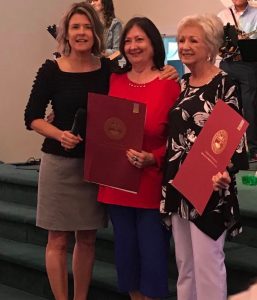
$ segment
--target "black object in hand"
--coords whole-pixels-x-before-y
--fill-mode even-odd
[[[85,109],[79,108],[76,113],[74,119],[72,127],[70,131],[75,135],[79,135],[78,134],[83,138],[85,135],[85,116],[86,112]]]

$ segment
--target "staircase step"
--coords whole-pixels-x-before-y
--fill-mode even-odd
[[[39,166],[23,166],[21,165],[19,166],[11,164],[1,164],[0,167],[0,181],[7,183],[18,184],[20,185],[31,186],[37,187],[38,175]]]
[[[17,203],[2,201],[0,201],[0,236],[4,238],[10,239],[26,243],[33,243],[37,245],[45,245],[47,241],[47,231],[43,229],[39,228],[35,226],[36,212],[36,208],[28,205],[24,205]]]
[[[17,241],[25,243],[29,243],[42,246],[45,246],[47,242],[47,230],[40,228],[35,226],[36,218],[36,208],[31,206],[19,204],[10,202],[0,201],[0,237]],[[109,227],[104,229],[99,230],[97,234],[96,249],[96,257],[98,260],[105,261],[111,263],[115,262],[114,261],[113,231],[110,223]],[[69,245],[70,252],[72,252],[74,243],[72,236],[71,238],[70,247]]]
[[[17,289],[4,285],[0,284],[0,299],[5,300],[48,300],[45,298],[39,297],[32,294],[30,294],[21,290]]]
[[[253,276],[257,276],[257,248],[255,247],[251,247],[233,242],[227,242],[225,245],[226,261],[226,265],[230,268],[234,270],[238,270],[246,272],[253,275]]]
[[[249,221],[247,226],[243,224],[243,232],[232,239],[233,243],[241,244],[252,247],[257,248],[257,229],[256,224],[257,226],[257,220],[255,220],[255,227],[253,227],[249,226]]]
[[[0,164],[0,188],[1,200],[3,201],[19,203],[32,206],[36,206],[37,192],[38,170],[37,172],[38,166],[24,167],[18,167],[13,165],[7,164]]]
[[[233,242],[226,242],[225,247],[225,253],[226,255],[225,260],[227,271],[229,294],[234,294],[242,291],[248,288],[249,284],[256,279],[257,275],[257,247],[251,247]]]
[[[96,259],[102,261],[103,261],[114,264],[115,259],[114,258],[114,244],[113,229],[111,224],[110,222],[108,227],[104,229],[98,230],[97,234],[96,245]]]
[[[45,269],[44,255],[45,251],[43,247],[30,244],[17,242],[6,239],[0,238],[0,283],[5,285],[12,286],[38,296],[48,298],[48,297],[52,298],[48,281]],[[89,298],[91,300],[103,299],[108,300],[124,300],[130,299],[125,295],[120,294],[117,289],[117,281],[115,268],[113,264],[105,263],[107,262],[96,261],[94,268]],[[171,295],[169,299],[175,298],[175,281],[171,279],[170,281],[171,287]],[[72,278],[71,267],[71,255],[69,255],[69,277]]]
[[[47,239],[47,231],[35,226],[38,170],[38,166],[17,166],[5,164],[0,164],[0,283],[17,288],[47,299],[53,299],[45,270],[44,261],[45,246]],[[250,280],[257,276],[257,209],[256,202],[257,190],[256,186],[244,186],[241,181],[241,176],[249,173],[249,171],[240,171],[237,177],[243,228],[243,233],[230,242],[226,242],[225,247],[229,294],[234,293],[246,288]],[[110,224],[107,229],[99,230],[97,234],[96,251],[96,260],[89,300],[127,300],[128,296],[120,294],[117,290],[116,277],[114,265],[114,241],[112,228]],[[175,280],[177,273],[175,264],[173,239],[171,241],[170,278],[171,296],[169,300],[175,300]],[[0,299],[7,300],[1,296],[1,285],[0,288]],[[68,274],[71,282],[71,269]]]
[[[35,207],[33,207],[26,205],[18,203],[9,202],[3,201],[0,200],[0,218],[4,220],[7,220],[26,224],[30,224],[35,225],[36,213],[36,211]]]
[[[25,243],[18,242],[6,239],[0,238],[0,282],[9,286],[24,290],[30,293],[46,298],[51,297],[50,289],[45,269],[45,248],[43,247]],[[103,290],[107,293],[119,294],[117,291],[116,274],[114,265],[97,261],[95,263],[92,282],[92,292],[96,293],[95,289]],[[68,256],[69,266],[69,275],[71,278],[71,255]]]

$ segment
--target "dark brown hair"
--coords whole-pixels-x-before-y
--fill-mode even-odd
[[[115,18],[115,14],[113,2],[112,0],[102,0],[103,10],[104,17],[105,23],[106,24],[104,24],[106,28],[109,28],[111,24],[113,19]]]
[[[154,65],[153,67],[158,69],[160,70],[163,68],[165,59],[165,50],[163,42],[161,35],[159,31],[153,22],[149,19],[145,17],[135,17],[131,19],[130,19],[125,26],[121,36],[120,45],[120,51],[127,61],[124,71],[129,71],[132,67],[125,54],[124,48],[125,46],[125,42],[128,32],[133,28],[131,27],[137,26],[142,29],[150,40],[153,48],[153,59]]]

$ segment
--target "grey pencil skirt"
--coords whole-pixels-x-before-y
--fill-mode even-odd
[[[88,230],[92,230],[105,227],[107,226],[107,215],[104,205],[97,202],[97,198],[98,186],[94,184],[83,181],[83,159],[77,158],[69,158],[43,153],[40,166],[38,189],[38,193],[37,214],[36,225],[48,230],[67,231]]]

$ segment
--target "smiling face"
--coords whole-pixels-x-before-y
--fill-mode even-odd
[[[179,56],[182,62],[190,68],[192,65],[204,63],[208,61],[208,57],[210,52],[208,46],[206,45],[204,31],[200,26],[192,25],[194,26],[185,25],[187,26],[182,27],[178,35],[178,44]]]
[[[71,18],[69,23],[68,30],[67,40],[68,40],[71,48],[71,52],[92,52],[92,48],[94,44],[94,38],[91,24],[87,16],[82,14],[74,14]]]
[[[125,54],[132,66],[135,64],[149,64],[153,65],[153,48],[150,40],[146,34],[140,27],[135,25],[128,32],[126,36],[124,46],[124,50]]]

